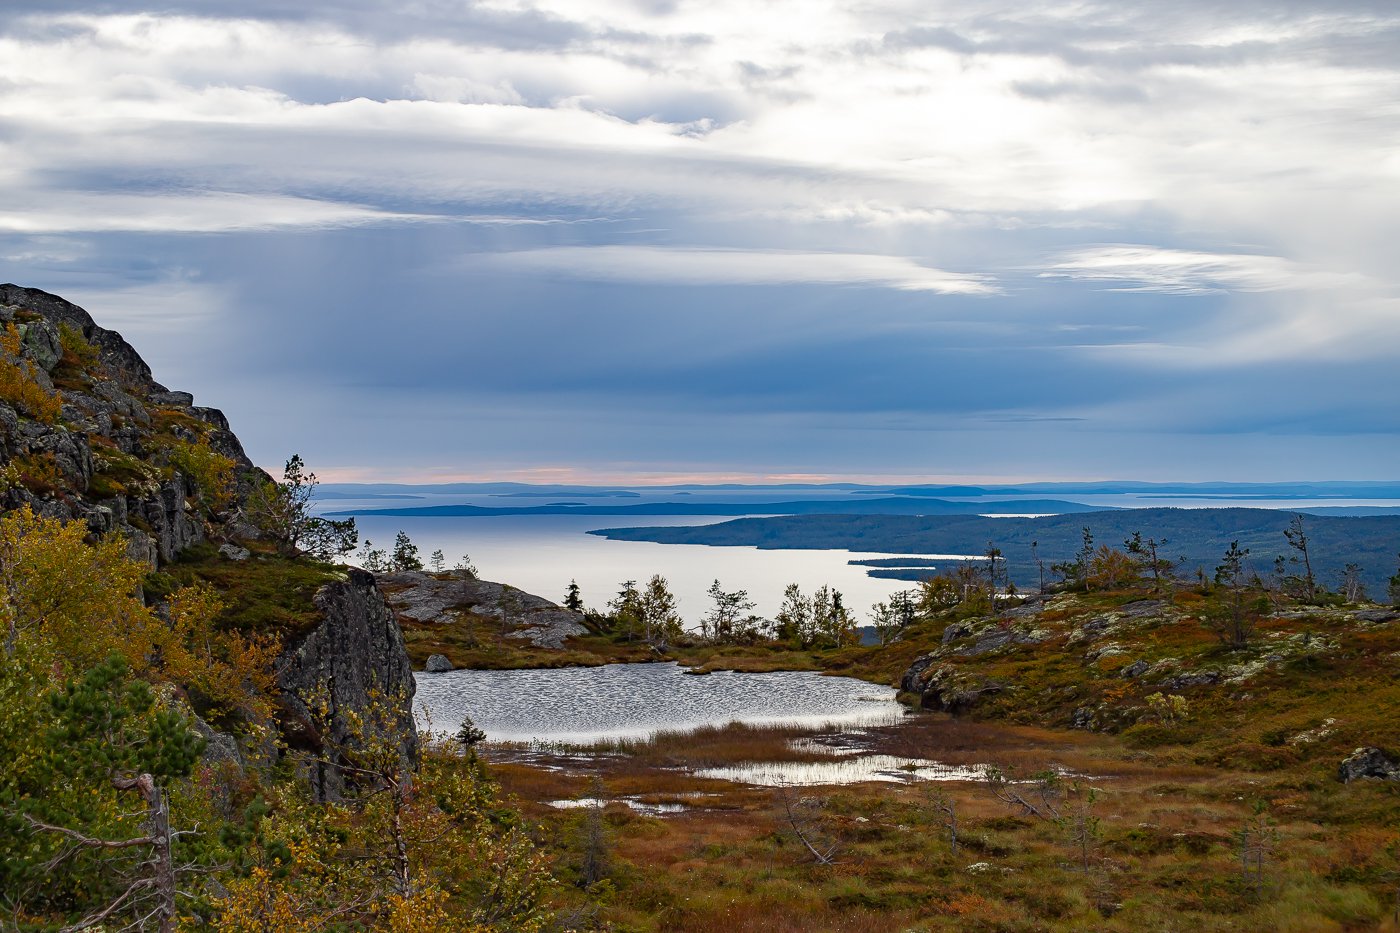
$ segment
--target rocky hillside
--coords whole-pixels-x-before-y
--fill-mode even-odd
[[[250,636],[275,638],[282,648],[275,667],[282,731],[295,744],[314,752],[344,744],[347,712],[365,713],[382,696],[394,705],[388,715],[363,716],[409,760],[416,760],[417,746],[410,705],[414,687],[401,633],[371,575],[337,568],[278,552],[250,518],[248,507],[254,489],[272,480],[251,462],[223,413],[156,382],[148,365],[120,334],[100,327],[84,309],[40,290],[0,285],[0,504],[6,510],[29,508],[42,516],[85,523],[93,537],[121,536],[129,556],[150,568],[145,588],[147,602],[158,605],[178,586],[200,583],[213,585],[224,604],[222,625]],[[239,760],[238,738],[209,730],[211,748]],[[312,776],[316,788],[329,797],[340,792],[335,780]]]
[[[28,506],[47,516],[85,521],[95,534],[120,534],[128,538],[130,554],[154,569],[175,559],[182,550],[212,537],[232,537],[238,529],[229,526],[253,482],[267,478],[250,461],[220,410],[196,405],[190,393],[169,390],[154,380],[150,368],[120,334],[98,326],[84,309],[37,289],[0,284],[0,324],[5,338],[0,354],[0,462],[5,468],[4,508]],[[232,461],[232,472],[224,476],[209,468],[223,463],[212,455]]]
[[[1400,609],[1371,605],[1340,607],[1294,606],[1274,608],[1256,602],[1242,608],[1237,639],[1230,595],[1218,588],[1208,594],[1185,588],[1167,596],[1138,590],[1036,598],[996,616],[946,617],[907,634],[905,657],[916,652],[900,680],[900,688],[924,708],[965,715],[1120,734],[1132,745],[1206,763],[1262,770],[1300,765],[1335,774],[1338,761],[1359,747],[1400,748],[1400,734],[1389,712],[1398,698],[1394,660],[1400,656]]]

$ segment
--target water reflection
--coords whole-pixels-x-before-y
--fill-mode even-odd
[[[648,803],[629,796],[610,800],[599,798],[583,798],[546,801],[547,805],[559,809],[604,808],[610,803],[620,803],[637,812],[658,816],[683,812],[693,808],[677,803]]]
[[[862,755],[833,761],[746,763],[734,766],[703,769],[695,772],[696,777],[720,779],[760,786],[786,786],[839,785],[866,782],[911,783],[917,781],[976,781],[983,777],[982,767],[959,767],[922,759],[903,758],[887,755]]]
[[[671,662],[544,670],[484,671],[469,670],[417,675],[418,690],[415,700],[420,727],[451,734],[469,717],[486,733],[488,742],[587,745],[622,739],[643,739],[662,731],[684,731],[736,722],[752,725],[805,726],[838,730],[892,724],[905,715],[892,689],[852,679],[801,672],[751,673],[717,672],[705,677],[687,676],[679,665]]]

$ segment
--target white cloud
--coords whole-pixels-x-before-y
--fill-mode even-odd
[[[0,212],[0,231],[25,234],[47,234],[81,232],[173,232],[206,233],[265,230],[289,227],[341,227],[383,222],[434,220],[438,218],[423,215],[388,212],[355,205],[293,197],[206,192],[187,195],[60,192],[54,195],[20,197],[10,200]]]
[[[1195,295],[1226,291],[1260,292],[1354,286],[1360,283],[1361,277],[1308,269],[1279,256],[1204,252],[1132,245],[1105,245],[1066,252],[1045,266],[1038,274],[1043,278],[1065,278],[1107,285],[1112,290],[1156,292],[1167,294]]]
[[[1064,251],[1037,272],[1090,287],[1170,294],[1243,293],[1270,304],[1248,314],[1253,344],[1304,354],[1298,336],[1326,329],[1329,346],[1372,351],[1400,284],[1389,246],[1400,236],[1400,114],[1392,104],[1400,66],[1391,49],[1400,14],[1379,4],[1194,4],[1168,21],[1148,2],[1102,5],[1055,0],[1012,6],[990,0],[932,4],[901,0],[819,7],[803,2],[638,3],[633,0],[514,0],[486,5],[305,4],[300,17],[258,19],[259,4],[228,5],[237,15],[33,15],[0,35],[0,230],[27,234],[261,231],[436,220],[532,225],[641,216],[667,239],[716,249],[640,247],[603,224],[575,238],[540,236],[529,244],[593,243],[486,258],[496,266],[618,281],[854,284],[958,294],[990,294],[1000,270],[1060,244],[1097,240],[1172,242],[1179,250],[1095,243]],[[1163,313],[1142,340],[1165,346],[1221,346],[1215,335],[1182,334]],[[172,0],[169,9],[212,10],[212,3]],[[924,257],[962,271],[946,273],[905,257]],[[1251,243],[1251,253],[1219,251],[1220,243]]]
[[[587,280],[690,285],[766,285],[811,284],[868,286],[955,295],[991,295],[1000,291],[990,277],[949,272],[931,268],[904,257],[867,254],[632,246],[600,246],[596,247],[563,247],[490,254],[478,257],[477,262],[522,273],[550,273]]]

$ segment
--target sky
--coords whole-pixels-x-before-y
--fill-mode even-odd
[[[1400,8],[1391,0],[1114,2],[599,0],[164,0],[5,0],[0,6],[0,279],[64,295],[131,340],[165,384],[226,411],[255,461],[272,468],[299,452],[324,480],[627,482],[694,480],[1395,480],[1400,436]]]

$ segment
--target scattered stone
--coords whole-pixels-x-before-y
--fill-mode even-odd
[[[1135,679],[1148,672],[1151,666],[1144,660],[1139,660],[1121,670],[1120,676],[1125,679]]]
[[[1018,645],[1036,644],[1048,637],[1047,633],[1036,631],[1025,631],[1010,627],[993,626],[980,632],[975,643],[955,649],[954,654],[967,657],[976,656]]]
[[[970,624],[953,622],[949,624],[945,629],[942,635],[941,642],[943,645],[947,645],[956,640],[970,636],[973,632],[973,628]]]
[[[149,394],[149,400],[154,404],[160,406],[179,407],[188,408],[193,406],[194,399],[191,393],[180,391],[159,391]]]
[[[1357,749],[1340,763],[1338,779],[1345,784],[1363,778],[1370,778],[1388,780],[1400,780],[1400,766],[1377,747],[1363,747]]]
[[[249,559],[250,555],[250,551],[246,548],[229,543],[226,543],[220,546],[218,553],[223,557],[229,560],[236,561],[244,561]]]
[[[922,708],[957,714],[969,711],[985,696],[995,695],[1006,689],[1006,685],[971,672],[963,672],[951,665],[939,664],[937,654],[929,654],[916,659],[901,680],[901,690],[920,695]]]
[[[1224,679],[1219,671],[1206,670],[1186,673],[1177,676],[1165,682],[1165,685],[1177,690],[1198,686],[1206,686],[1218,684]]]
[[[1294,746],[1312,743],[1332,735],[1335,731],[1332,727],[1338,721],[1334,718],[1327,718],[1318,727],[1299,733],[1288,740],[1289,744]]]
[[[430,673],[443,673],[453,671],[455,668],[451,661],[441,654],[431,654],[424,665],[424,671]]]
[[[1007,619],[1033,619],[1043,611],[1044,607],[1039,602],[1028,602],[1027,604],[1006,610],[1000,613],[1000,618]]]
[[[1094,647],[1085,653],[1084,658],[1086,662],[1095,662],[1105,658],[1124,655],[1128,651],[1116,642],[1109,642]]]
[[[1114,621],[1108,616],[1098,616],[1091,619],[1074,629],[1069,639],[1068,644],[1075,644],[1098,639],[1114,631]]]
[[[1095,718],[1094,711],[1088,707],[1080,707],[1073,712],[1070,724],[1072,728],[1086,730],[1093,730],[1095,727]]]
[[[1135,620],[1163,615],[1169,610],[1168,604],[1161,600],[1140,600],[1121,607],[1119,611],[1124,617]]]

